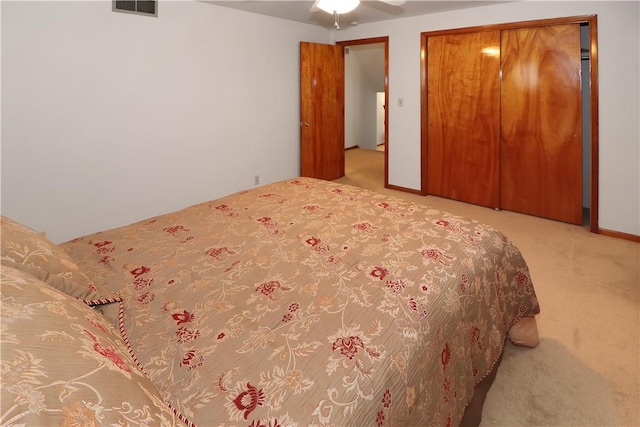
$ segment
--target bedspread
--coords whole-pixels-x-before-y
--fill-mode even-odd
[[[187,424],[203,426],[368,426],[397,425],[458,426],[475,384],[487,375],[500,357],[509,328],[519,319],[540,312],[526,262],[512,242],[500,232],[476,221],[358,188],[305,177],[262,186],[116,229],[85,236],[61,245],[98,286],[123,295],[120,327],[138,364]]]

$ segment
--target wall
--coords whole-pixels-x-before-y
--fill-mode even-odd
[[[46,234],[58,242],[96,231],[122,225],[251,187],[257,174],[263,184],[299,175],[299,41],[331,43],[331,33],[327,29],[190,1],[160,2],[158,18],[111,12],[111,1],[63,2],[2,2],[2,213]]]
[[[591,63],[589,53],[581,53],[581,62],[582,84],[581,90],[582,100],[582,108],[583,162],[583,207],[587,208],[591,206],[591,196],[590,191],[591,175],[590,171],[591,159],[590,146],[591,148],[591,138],[590,134],[591,126],[591,88],[589,79],[586,77],[590,75],[590,67]],[[588,26],[581,26],[581,49],[589,49],[589,43],[590,39]]]
[[[377,92],[376,107],[376,147],[385,143],[385,119],[386,99],[385,92]]]
[[[554,2],[538,1],[523,1],[368,24],[347,28],[335,33],[336,41],[342,41],[385,36],[389,36],[389,137],[388,164],[389,184],[412,189],[420,189],[420,32],[550,18],[598,14],[599,87],[599,224],[600,228],[640,236],[640,130],[638,124],[640,111],[640,3],[605,1],[601,2],[581,1]],[[398,107],[397,98],[404,98],[404,107]]]
[[[363,102],[362,95],[365,80],[361,65],[356,55],[351,53],[351,48],[346,47],[344,58],[345,98],[344,108],[345,114],[345,139],[344,137],[345,148],[360,146],[363,139],[363,130],[360,124],[360,117],[361,107]]]

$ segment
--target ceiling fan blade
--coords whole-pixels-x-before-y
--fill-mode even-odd
[[[319,0],[315,0],[313,4],[310,9],[310,12],[315,12],[320,11],[320,9],[317,5],[319,2]]]
[[[405,2],[405,0],[378,0],[380,1],[390,5],[396,6],[400,6],[404,4]]]

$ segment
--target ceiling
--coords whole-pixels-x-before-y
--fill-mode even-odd
[[[409,0],[400,6],[393,6],[377,0],[361,0],[361,4],[352,12],[340,15],[339,20],[340,28],[346,28],[350,26],[407,17],[502,3],[506,1],[464,1],[454,0],[444,1],[422,0]],[[319,10],[314,12],[309,11],[315,1],[299,1],[237,0],[224,0],[220,1],[205,1],[208,3],[259,14],[330,28],[334,27],[334,17],[330,14]]]

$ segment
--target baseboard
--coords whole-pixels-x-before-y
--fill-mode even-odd
[[[349,147],[347,147],[345,149],[345,151],[354,149],[361,148],[357,145]]]
[[[388,184],[384,186],[386,187],[385,188],[398,191],[424,196],[428,195],[419,190],[404,187]]]
[[[602,234],[600,235],[616,238],[630,241],[640,243],[640,236],[628,233],[616,231],[605,229],[598,229],[597,234]],[[427,194],[419,190],[412,189],[395,185],[387,184],[385,188],[402,192],[410,193],[418,195],[426,196]]]
[[[598,234],[604,235],[605,236],[617,238],[627,240],[634,242],[640,243],[640,236],[632,234],[615,231],[611,230],[603,229],[598,229]]]

